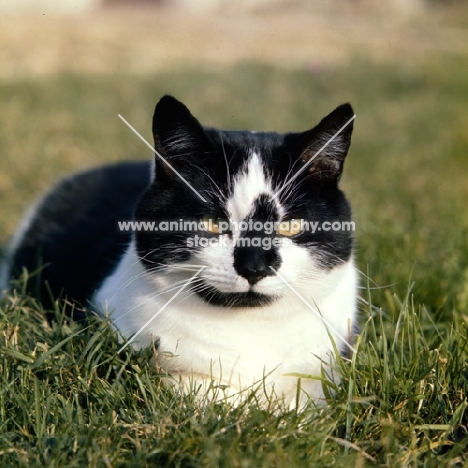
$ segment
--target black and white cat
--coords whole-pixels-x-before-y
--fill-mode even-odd
[[[167,95],[158,102],[152,123],[156,152],[154,163],[126,162],[81,173],[66,179],[36,205],[16,233],[10,256],[9,277],[26,268],[32,272],[42,265],[40,273],[30,279],[31,287],[45,303],[61,295],[109,316],[116,329],[138,349],[154,344],[158,351],[158,366],[187,384],[220,387],[225,395],[234,395],[260,383],[264,393],[284,398],[287,404],[295,401],[299,374],[320,376],[323,363],[333,362],[332,338],[343,351],[351,340],[356,313],[357,275],[353,260],[353,241],[350,229],[330,229],[351,220],[351,209],[338,184],[351,140],[353,111],[349,104],[341,105],[309,131],[288,134],[224,131],[202,127],[183,104]],[[301,380],[301,399],[324,397],[320,381],[306,378]],[[142,222],[134,231],[122,229],[126,221]]]

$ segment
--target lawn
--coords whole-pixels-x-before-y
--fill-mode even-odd
[[[86,75],[67,73],[3,83],[0,98],[0,151],[2,155],[0,241],[4,247],[27,205],[61,176],[75,170],[124,159],[150,159],[151,151],[116,117],[120,113],[151,142],[151,120],[154,104],[167,92],[183,101],[203,123],[224,128],[266,130],[306,130],[341,102],[351,102],[357,115],[352,147],[347,160],[342,185],[352,203],[356,225],[356,256],[361,275],[360,330],[353,359],[336,362],[342,382],[330,395],[327,407],[280,413],[256,407],[254,398],[238,408],[212,403],[200,407],[192,396],[181,397],[163,386],[151,362],[152,352],[118,354],[118,340],[106,324],[93,319],[87,328],[67,321],[61,303],[57,303],[54,322],[44,321],[41,306],[23,292],[21,282],[0,304],[0,465],[5,466],[201,466],[265,467],[368,466],[460,466],[468,460],[468,337],[466,328],[468,320],[468,63],[455,55],[436,54],[397,66],[369,61],[359,55],[343,66],[325,65],[318,69],[276,67],[247,62],[216,70],[193,66],[181,70],[147,75]]]

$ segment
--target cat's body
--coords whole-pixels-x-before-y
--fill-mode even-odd
[[[156,157],[156,164],[127,163],[92,171],[67,180],[41,202],[13,244],[12,268],[36,268],[38,247],[44,267],[41,280],[48,280],[55,296],[63,289],[66,295],[110,317],[116,329],[138,349],[154,344],[158,351],[158,366],[189,385],[223,386],[229,396],[258,385],[267,396],[274,394],[290,403],[296,400],[298,375],[321,376],[321,364],[332,361],[334,340],[338,349],[346,350],[355,321],[357,278],[352,256],[352,233],[346,230],[321,229],[314,232],[293,228],[292,219],[325,223],[350,222],[350,206],[337,186],[350,142],[352,111],[349,105],[341,106],[309,132],[291,134],[228,132],[202,128],[183,105],[167,96],[156,107],[153,125],[156,149],[172,165],[172,169]],[[175,230],[119,231],[118,222],[131,220],[161,223],[170,221],[195,223]],[[323,396],[319,380],[303,378],[301,398]],[[247,222],[277,223],[274,230],[252,228]],[[344,124],[349,123],[319,155],[315,154]],[[231,224],[228,230],[219,232],[219,222],[225,220]],[[293,176],[295,181],[282,188]]]

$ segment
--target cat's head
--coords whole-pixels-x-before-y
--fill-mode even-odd
[[[148,273],[190,264],[205,267],[192,287],[206,302],[216,305],[256,307],[280,298],[287,289],[285,282],[294,287],[311,287],[322,288],[324,279],[331,270],[349,261],[352,251],[351,210],[338,184],[351,140],[353,111],[349,103],[339,106],[312,129],[302,132],[285,134],[241,131],[224,131],[203,127],[184,105],[172,97],[166,95],[157,103],[153,120],[153,132],[156,151],[153,180],[137,207],[136,221],[154,221],[157,230],[136,232],[137,254]]]

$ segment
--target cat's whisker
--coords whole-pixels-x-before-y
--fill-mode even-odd
[[[145,297],[145,299],[136,303],[133,307],[129,308],[124,312],[120,311],[119,313],[119,317],[114,319],[114,323],[116,323],[136,309],[140,307],[145,304],[146,304],[164,294],[176,290],[180,287],[180,283],[179,285],[172,285],[169,288],[152,293]],[[112,319],[113,311],[106,311]]]
[[[129,247],[124,251],[125,253],[123,254],[129,257],[133,257],[135,258],[134,262],[129,264],[128,268],[124,271],[125,274],[129,272],[135,264],[138,264],[140,260],[140,257]],[[150,253],[146,254],[149,255],[149,254]]]
[[[137,275],[135,275],[131,276],[128,280],[117,288],[116,288],[114,293],[110,296],[109,300],[113,300],[116,295],[117,294],[128,287],[132,284],[139,279],[143,277],[147,277],[148,273],[145,271],[143,271]]]
[[[128,280],[117,288],[114,293],[110,296],[109,300],[112,300],[116,294],[128,287],[132,284],[139,279],[143,277],[149,277],[157,271],[161,271],[166,268],[162,265],[161,266],[157,266],[146,269],[140,272],[139,274],[131,276]],[[140,261],[138,259],[136,262],[132,263],[130,267],[125,271],[122,277],[125,277],[135,264],[136,264]]]
[[[305,197],[305,194],[301,192],[300,187],[301,183],[296,180],[291,184],[284,190],[284,194],[283,196],[286,201],[285,205],[287,208],[295,206],[296,210],[299,205],[299,201]]]
[[[153,255],[161,249],[158,248],[148,250],[143,256],[139,255],[136,251],[134,254],[138,259],[138,261],[143,261],[160,265],[160,262],[154,262],[147,258]]]
[[[229,165],[224,144],[223,136],[221,131],[219,131],[218,134],[220,139],[223,156],[225,161],[227,174],[228,194],[232,193],[231,192],[231,181]]]
[[[135,310],[135,308],[141,307],[143,304],[148,303],[154,299],[167,293],[179,290],[181,286],[187,283],[187,281],[191,280],[190,283],[193,284],[201,280],[197,277],[193,278],[186,278],[182,280],[177,281],[173,283],[167,287],[154,292],[146,296],[144,300],[136,304],[125,312],[124,313],[120,313],[118,318],[113,321],[116,323],[123,318]],[[182,291],[181,296],[182,296],[179,302],[182,300],[185,294],[190,294],[190,289],[186,290],[187,291]]]
[[[115,292],[110,296],[110,301],[114,298],[117,293],[128,287],[137,280],[144,277],[148,277],[150,275],[150,271],[152,272],[155,270],[144,270],[139,273],[140,274],[134,275],[132,275],[125,283],[121,284],[119,288],[116,288]],[[125,277],[127,275],[122,273],[121,277]],[[131,269],[130,267],[125,273],[128,273]]]
[[[169,264],[168,263],[167,268],[171,270],[173,269],[175,270],[192,271],[196,271],[205,265],[185,264]]]
[[[181,302],[185,300],[189,299],[194,296],[198,295],[198,293],[203,291],[203,289],[197,289],[199,290],[191,289],[184,293],[180,300]]]
[[[213,185],[217,190],[217,192],[216,192],[212,190],[204,190],[211,194],[215,197],[219,197],[221,201],[225,199],[225,191],[221,190],[219,186],[208,173],[207,171],[203,170],[203,174],[211,181]]]

